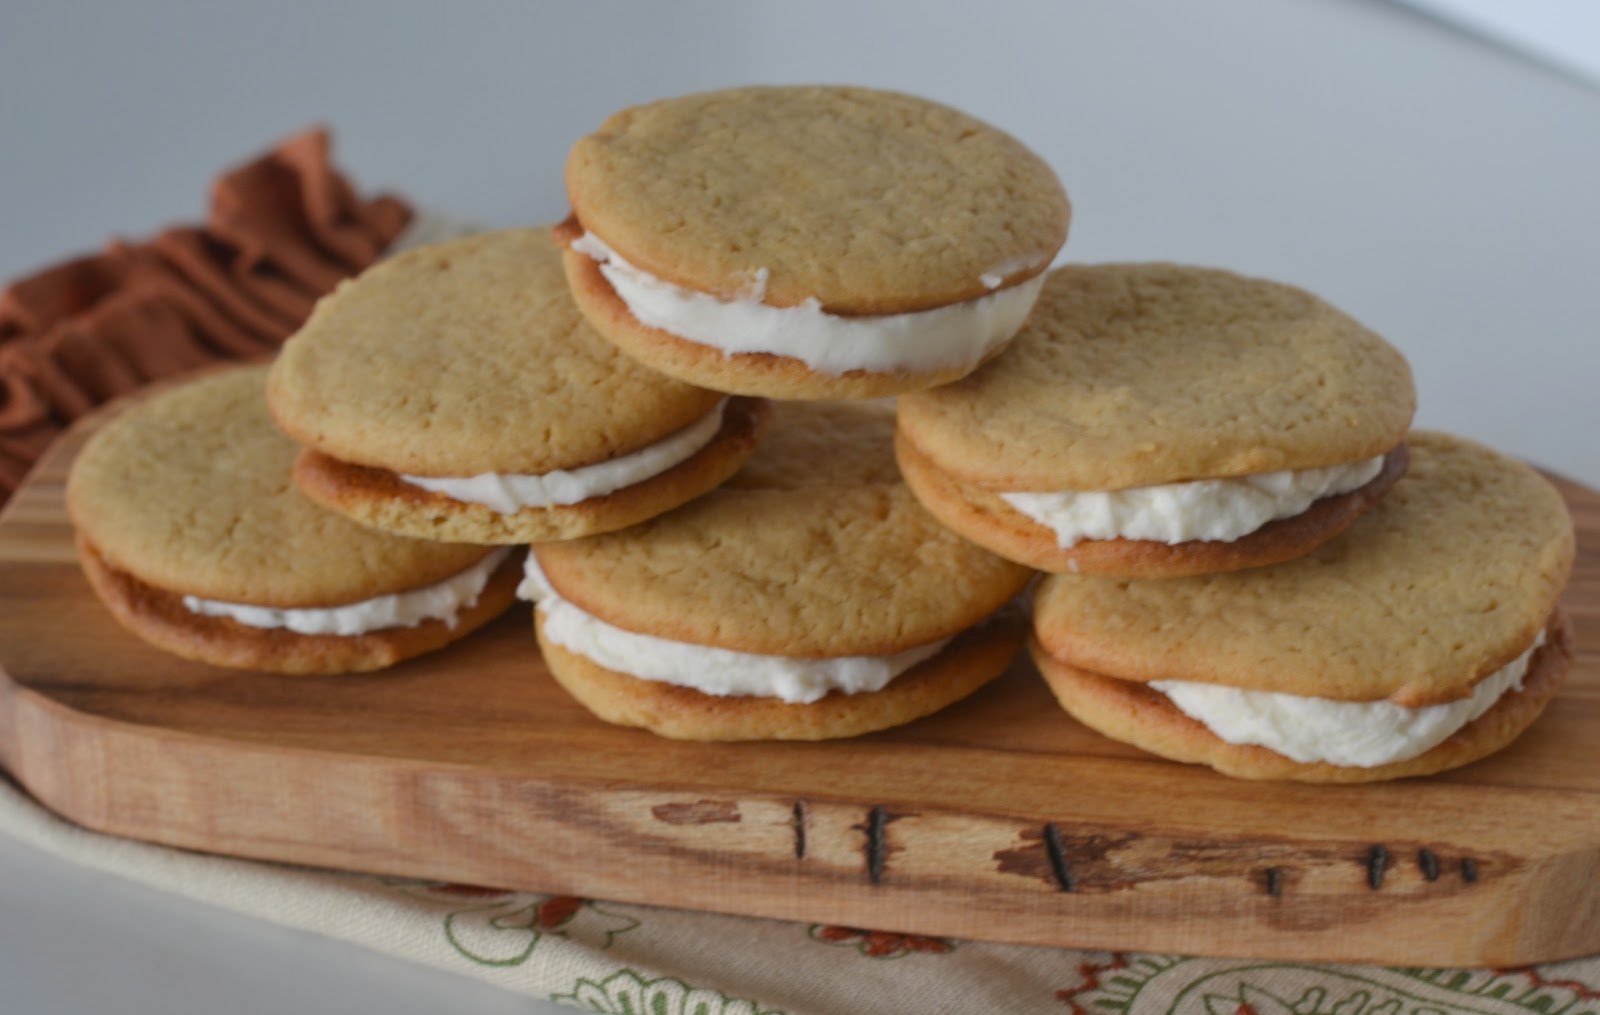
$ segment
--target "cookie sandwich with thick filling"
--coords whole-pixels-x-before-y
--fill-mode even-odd
[[[1061,267],[1049,274],[1038,306],[1006,355],[957,383],[900,397],[896,451],[906,479],[930,511],[959,532],[1000,554],[1045,571],[1152,577],[1207,573],[1265,565],[1297,557],[1335,536],[1382,497],[1406,468],[1404,440],[1416,406],[1412,377],[1405,359],[1384,340],[1314,295],[1290,286],[1214,270],[1163,263]]]
[[[672,379],[631,361],[597,336],[570,300],[556,246],[545,228],[481,234],[407,251],[347,282],[322,300],[273,365],[267,391],[277,425],[307,449],[295,468],[296,481],[309,497],[366,525],[417,537],[494,545],[560,539],[621,528],[675,507],[726,480],[754,449],[766,407],[759,399],[731,397]]]
[[[135,405],[92,437],[72,465],[66,501],[77,533],[81,565],[95,592],[119,622],[139,637],[176,655],[216,665],[286,673],[336,673],[374,670],[443,647],[488,622],[514,603],[521,558],[509,548],[430,542],[376,532],[317,506],[297,492],[290,475],[298,449],[271,424],[263,397],[266,367],[245,367],[190,382]]]
[[[1438,434],[1412,435],[1410,472],[1385,499],[1340,537],[1298,560],[1253,571],[1154,582],[1056,574],[1041,584],[1035,603],[1033,657],[1065,710],[1102,733],[1172,759],[1206,764],[1234,776],[1326,782],[1358,782],[1432,773],[1474,761],[1506,746],[1532,723],[1555,693],[1572,661],[1571,631],[1556,602],[1573,564],[1572,523],[1558,492],[1533,470],[1477,444]]]
[[[534,601],[538,639],[551,674],[580,702],[601,719],[687,740],[823,739],[850,736],[910,722],[961,699],[1000,674],[1019,650],[1025,622],[1007,603],[1023,588],[1031,573],[958,537],[926,514],[897,477],[891,450],[892,419],[877,405],[781,402],[762,448],[730,483],[682,508],[626,531],[533,548],[520,594]]]
[[[641,362],[691,382],[724,391],[793,399],[874,397],[925,387],[959,378],[1002,349],[1030,311],[1044,271],[1065,241],[1071,212],[1067,196],[1047,163],[1006,133],[948,107],[911,96],[851,87],[746,87],[663,100],[617,112],[571,150],[565,174],[573,215],[561,228],[574,296],[601,333]]]

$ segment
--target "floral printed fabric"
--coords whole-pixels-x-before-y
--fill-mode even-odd
[[[468,886],[330,872],[208,856],[95,834],[60,821],[0,777],[0,831],[57,856],[219,906],[482,979],[513,991],[594,1012],[702,1015],[812,1015],[949,1011],[1027,1013],[1253,1015],[1600,1015],[1600,957],[1519,970],[1394,969],[1093,952],[960,941],[858,928],[797,924]]]

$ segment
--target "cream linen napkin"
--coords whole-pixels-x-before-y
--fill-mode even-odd
[[[629,904],[329,871],[211,856],[93,833],[54,817],[5,778],[0,778],[0,832],[58,857],[214,905],[480,979],[521,994],[599,1012],[665,1015],[836,1015],[950,1012],[1197,1013],[1201,1015],[1416,1015],[1457,1012],[1490,1015],[1600,1015],[1600,956],[1521,970],[1396,969],[1084,951],[982,943],[690,912]]]

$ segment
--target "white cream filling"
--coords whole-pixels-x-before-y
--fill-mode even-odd
[[[604,495],[659,475],[692,457],[712,441],[720,429],[727,399],[723,399],[713,411],[663,440],[626,455],[585,466],[541,474],[513,474],[485,473],[470,477],[423,477],[399,474],[401,480],[458,501],[481,504],[501,514],[511,514],[526,508],[541,508],[573,504]]]
[[[522,598],[534,602],[544,615],[542,626],[544,636],[567,650],[586,657],[602,667],[643,679],[688,687],[709,695],[774,697],[793,704],[814,702],[835,691],[851,694],[880,690],[898,675],[939,652],[951,639],[945,639],[890,655],[819,658],[797,658],[749,653],[674,641],[628,631],[609,624],[561,597],[543,573],[532,551],[525,560],[525,578],[516,592]]]
[[[766,353],[796,358],[821,373],[920,371],[973,366],[1016,333],[1031,310],[1045,279],[1043,272],[1023,282],[968,301],[912,313],[850,317],[827,314],[814,296],[791,308],[763,304],[768,270],[756,271],[748,291],[734,301],[684,289],[649,274],[627,262],[595,235],[586,232],[571,248],[598,261],[602,273],[635,318],[647,326],[731,353]],[[1008,273],[1028,265],[1006,265],[980,277],[983,285],[994,290]]]
[[[379,630],[415,626],[427,620],[442,620],[453,630],[460,611],[474,606],[494,570],[513,551],[509,546],[496,549],[469,568],[432,585],[336,607],[316,608],[281,608],[224,602],[189,596],[182,598],[186,608],[199,615],[227,617],[250,627],[269,629],[285,628],[304,635],[357,635]]]
[[[1060,548],[1069,548],[1082,541],[1120,538],[1157,541],[1172,544],[1195,540],[1230,541],[1255,531],[1270,521],[1303,513],[1315,500],[1352,491],[1370,482],[1383,469],[1383,455],[1362,461],[1324,468],[1272,472],[1229,478],[1173,483],[1113,491],[1003,492],[999,496],[1022,514],[1054,531]]]
[[[1417,708],[1407,708],[1389,701],[1349,702],[1183,681],[1154,681],[1148,686],[1166,695],[1181,710],[1227,743],[1261,746],[1301,763],[1324,762],[1347,767],[1371,767],[1406,760],[1426,752],[1487,711],[1506,693],[1520,688],[1533,654],[1546,641],[1543,631],[1527,651],[1477,684],[1470,698]]]

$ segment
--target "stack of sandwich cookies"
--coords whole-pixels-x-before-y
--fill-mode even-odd
[[[599,718],[674,738],[699,740],[818,739],[845,737],[902,724],[950,705],[1002,673],[1020,647],[1025,621],[1003,608],[1029,580],[1028,570],[986,552],[935,523],[897,479],[891,451],[892,418],[876,405],[796,402],[776,405],[770,433],[744,470],[721,488],[667,515],[626,531],[533,548],[521,594],[535,601],[538,638],[554,678]]]
[[[1164,264],[1070,266],[1050,273],[1035,311],[1006,354],[952,385],[900,397],[896,452],[908,482],[930,511],[953,528],[996,552],[1042,570],[1147,577],[1199,574],[1259,566],[1294,558],[1335,536],[1386,493],[1405,469],[1405,436],[1416,405],[1411,373],[1403,357],[1383,340],[1318,298],[1292,287],[1220,271]]]
[[[84,570],[98,596],[124,626],[161,649],[215,665],[288,673],[334,673],[373,670],[448,645],[491,620],[513,603],[520,562],[510,549],[422,541],[376,532],[320,508],[297,493],[289,477],[298,448],[271,425],[263,396],[266,368],[250,366],[192,382],[139,404],[92,437],[74,463],[66,493]]]
[[[563,539],[625,527],[685,502],[728,478],[754,449],[765,412],[765,403],[693,387],[636,364],[598,337],[572,304],[556,247],[547,229],[526,229],[482,234],[405,252],[347,283],[324,299],[274,363],[268,386],[270,409],[279,426],[307,449],[296,465],[295,479],[309,497],[366,525],[421,538],[493,544]]]
[[[1345,534],[1301,559],[1255,571],[1147,582],[1065,575],[1046,578],[1036,597],[1034,657],[1061,704],[1076,718],[1107,735],[1172,759],[1206,764],[1233,776],[1328,782],[1367,781],[1431,773],[1465,764],[1504,747],[1534,721],[1560,684],[1573,654],[1568,625],[1556,604],[1575,554],[1571,520],[1557,491],[1530,468],[1478,445],[1438,434],[1415,433],[1410,474]]]
[[[1045,269],[1065,241],[1071,212],[1066,195],[1048,165],[1009,135],[950,108],[902,94],[843,87],[750,87],[681,97],[623,110],[573,147],[565,173],[573,215],[561,228],[574,297],[599,331],[638,360],[671,375],[721,391],[797,399],[876,397],[941,384],[964,375],[1004,347],[1030,311]]]

